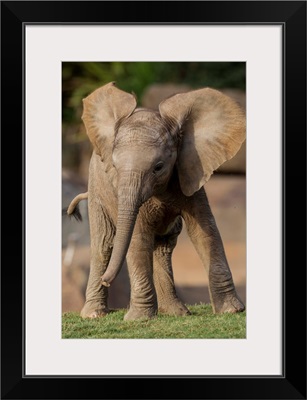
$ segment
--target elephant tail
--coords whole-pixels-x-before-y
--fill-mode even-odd
[[[78,195],[73,199],[68,207],[63,209],[62,212],[63,215],[67,215],[71,217],[73,217],[78,221],[82,221],[82,217],[79,208],[79,202],[83,200],[88,199],[88,192],[84,192],[86,193],[81,193]]]

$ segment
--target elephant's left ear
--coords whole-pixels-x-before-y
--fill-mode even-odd
[[[176,126],[180,135],[182,135],[178,154],[177,165],[179,179],[182,191],[187,196],[191,196],[207,182],[211,175],[220,165],[234,156],[240,148],[246,136],[246,129],[245,116],[243,111],[237,103],[227,96],[216,90],[207,88],[184,93],[175,95],[163,101],[159,106],[159,110],[163,119],[167,120],[170,126]]]

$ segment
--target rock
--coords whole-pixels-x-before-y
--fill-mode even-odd
[[[161,101],[175,94],[179,93],[188,92],[192,88],[187,85],[181,84],[177,84],[168,83],[164,84],[155,84],[151,85],[146,89],[142,98],[141,105],[146,108],[155,109],[157,110],[159,105]]]
[[[245,110],[246,110],[246,95],[244,91],[239,89],[226,88],[224,89],[219,89],[221,92],[228,96],[232,98]]]

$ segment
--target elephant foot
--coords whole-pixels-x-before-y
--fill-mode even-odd
[[[90,319],[102,317],[108,314],[109,313],[109,309],[107,307],[100,304],[92,304],[86,303],[82,309],[80,314],[82,318],[90,318]]]
[[[177,300],[172,302],[160,304],[158,309],[160,313],[169,315],[180,316],[186,316],[191,314],[191,313],[188,309],[180,300]]]
[[[231,293],[233,294],[227,294],[223,296],[219,296],[217,300],[214,301],[213,306],[214,313],[233,313],[242,312],[245,310],[245,306],[235,293]]]
[[[154,318],[157,314],[157,312],[155,308],[154,307],[150,308],[140,308],[130,307],[127,313],[125,314],[124,319],[125,321],[132,320],[146,320]]]

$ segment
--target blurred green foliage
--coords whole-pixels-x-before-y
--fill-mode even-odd
[[[143,94],[148,86],[157,83],[185,84],[195,88],[210,86],[214,88],[236,88],[245,90],[245,62],[239,62],[62,62],[62,112],[63,134],[63,167],[73,168],[81,162],[82,152],[89,152],[90,146],[86,137],[84,128],[81,123],[82,105],[82,99],[99,87],[111,81],[115,81],[118,87],[128,92],[135,92],[140,106]]]

